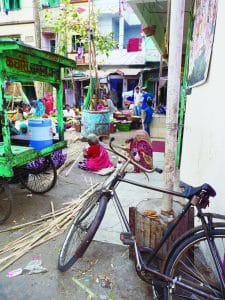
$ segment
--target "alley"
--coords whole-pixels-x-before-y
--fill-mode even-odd
[[[61,299],[86,299],[91,291],[98,299],[148,299],[151,294],[150,287],[138,278],[133,261],[129,259],[129,251],[127,247],[122,245],[119,239],[119,235],[122,230],[118,217],[112,204],[110,204],[107,211],[102,225],[96,235],[95,240],[91,245],[82,259],[78,262],[69,270],[63,274],[57,270],[57,261],[61,243],[62,244],[63,234],[46,243],[32,250],[9,267],[0,274],[1,290],[1,299],[16,299],[20,300],[24,299]],[[55,209],[61,207],[64,203],[74,199],[89,187],[91,183],[102,181],[104,177],[78,169],[75,165],[68,177],[59,176],[56,187],[49,192],[41,196],[32,194],[25,189],[21,189],[18,185],[12,185],[14,200],[13,211],[11,216],[5,224],[0,227],[2,229],[37,219],[42,215],[51,211],[51,200]],[[138,203],[151,197],[151,192],[146,192],[139,188],[123,184],[117,190],[127,214],[129,206],[136,206]],[[24,274],[16,277],[8,278],[7,273],[13,270],[25,267],[30,260],[35,257],[41,258],[43,267],[48,268],[46,273],[28,275]],[[1,233],[0,243],[2,247],[6,243],[19,237],[27,230],[23,229],[10,232]],[[128,133],[122,132],[118,132],[114,134],[117,142],[122,144],[128,135],[134,134],[134,131]],[[159,186],[163,183],[162,175],[156,174],[151,174],[151,182]],[[155,164],[160,167],[163,167],[163,153],[154,153]],[[85,143],[78,141],[72,146],[78,156]],[[137,174],[131,173],[129,176],[136,180],[146,180],[141,173]],[[74,131],[67,134],[68,139],[73,139],[79,134]],[[116,157],[111,154],[113,160],[116,162]]]

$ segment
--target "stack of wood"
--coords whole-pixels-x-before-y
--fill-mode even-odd
[[[33,248],[42,244],[64,232],[78,214],[81,209],[90,198],[96,192],[98,188],[98,184],[92,186],[79,197],[71,202],[66,204],[64,207],[57,210],[54,210],[53,204],[51,202],[51,212],[43,216],[39,219],[34,221],[9,228],[0,232],[11,231],[17,231],[25,228],[29,226],[35,227],[22,236],[4,246],[0,251],[0,271],[2,271],[12,264],[21,257],[28,252]]]

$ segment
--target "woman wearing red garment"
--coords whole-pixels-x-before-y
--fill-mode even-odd
[[[54,106],[54,99],[51,93],[49,92],[45,94],[42,100],[45,106],[45,113],[49,115],[53,112]]]
[[[89,134],[87,138],[87,141],[89,145],[88,149],[84,149],[84,160],[80,162],[79,161],[78,167],[82,169],[97,172],[95,171],[100,171],[100,170],[112,167],[113,165],[110,159],[107,151],[105,148],[104,144],[100,142],[99,141],[98,137],[94,134]]]

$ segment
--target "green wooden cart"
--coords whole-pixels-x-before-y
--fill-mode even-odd
[[[36,193],[43,193],[53,187],[56,181],[57,174],[54,165],[49,157],[54,151],[66,147],[66,141],[64,141],[63,106],[63,85],[62,80],[63,72],[63,68],[76,68],[76,63],[72,60],[49,52],[34,48],[21,42],[19,42],[9,39],[0,39],[0,127],[2,131],[2,139],[0,142],[0,223],[6,220],[11,213],[12,205],[12,198],[9,186],[10,180],[15,176],[15,172],[20,175],[22,181],[27,188]],[[7,100],[4,94],[4,89],[6,81],[15,82],[30,82],[37,81],[49,83],[56,88],[56,99],[57,117],[59,137],[51,146],[39,150],[29,147],[29,143],[26,145],[15,144],[10,136],[10,132],[7,108]],[[26,168],[27,163],[42,157],[44,160],[43,168],[33,171]],[[32,180],[37,180],[34,186],[29,179],[32,174]],[[43,179],[40,175],[44,175]]]

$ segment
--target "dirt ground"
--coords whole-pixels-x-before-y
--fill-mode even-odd
[[[58,255],[63,238],[63,234],[48,242],[31,250],[21,258],[0,273],[0,298],[1,300],[50,299],[54,300],[67,299],[117,299],[151,299],[150,287],[139,279],[136,273],[134,264],[128,257],[128,248],[124,246],[115,245],[107,243],[96,242],[92,242],[83,259],[79,260],[72,268],[63,274],[57,270],[57,263]],[[32,194],[25,189],[21,189],[20,185],[11,185],[13,193],[14,201],[12,214],[5,224],[1,225],[0,230],[3,230],[9,227],[34,220],[51,211],[51,202],[53,202],[55,209],[62,207],[63,203],[67,202],[74,199],[89,187],[90,183],[101,181],[102,177],[98,175],[85,172],[79,169],[75,166],[67,177],[63,175],[59,176],[56,186],[49,192],[43,195],[38,195]],[[7,272],[24,267],[35,257],[41,258],[43,267],[47,269],[47,273],[34,274],[30,275],[26,274],[11,278],[7,278]],[[0,233],[0,247],[22,235],[27,230],[23,229],[18,231]],[[124,140],[133,134],[133,132],[119,132],[114,135],[118,143],[122,144]],[[80,141],[68,148],[68,151],[73,146],[75,158],[79,156],[85,144]],[[79,134],[75,132],[67,132],[67,138],[69,143]],[[112,159],[116,162],[116,157],[112,154]]]

